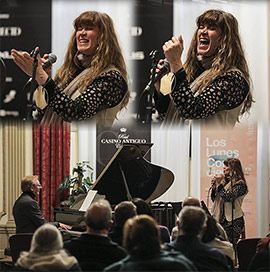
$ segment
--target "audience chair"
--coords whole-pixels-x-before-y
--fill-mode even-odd
[[[15,264],[20,255],[20,252],[23,251],[29,251],[30,249],[33,233],[21,233],[13,235],[9,238],[9,242],[11,251],[11,255],[13,263]]]
[[[238,271],[247,271],[248,267],[249,264],[252,258],[255,254],[256,252],[256,248],[257,244],[260,239],[261,238],[251,238],[247,239],[239,240],[237,244],[236,245],[236,251],[238,259],[239,266]]]

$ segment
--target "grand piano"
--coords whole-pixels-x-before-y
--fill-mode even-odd
[[[141,198],[150,203],[166,192],[172,184],[174,180],[174,174],[169,170],[160,166],[154,165],[144,158],[154,144],[123,144],[115,153],[96,180],[91,189],[92,190],[96,190],[99,196],[104,196],[110,203],[113,207],[122,201],[129,200],[136,198]],[[54,220],[60,222],[72,225],[74,230],[79,230],[84,227],[83,216],[84,212],[77,209],[81,205],[76,205],[70,208],[62,208],[54,209]],[[155,209],[160,208],[154,203],[152,207],[155,215]]]

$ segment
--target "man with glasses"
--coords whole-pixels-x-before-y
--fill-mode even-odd
[[[23,193],[21,195],[16,201],[13,207],[13,213],[15,221],[16,227],[16,233],[34,233],[37,228],[47,222],[44,217],[38,203],[34,198],[38,196],[42,187],[38,179],[38,176],[26,176],[21,182],[21,189]],[[49,222],[59,228],[70,229],[71,227],[67,225],[57,222]]]

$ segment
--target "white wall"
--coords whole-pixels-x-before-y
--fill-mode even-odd
[[[94,10],[106,13],[112,18],[119,41],[121,47],[125,58],[129,58],[129,54],[131,45],[129,37],[130,37],[130,28],[133,18],[131,1],[119,0],[71,0],[52,0],[52,50],[58,57],[57,63],[53,67],[53,71],[55,71],[62,65],[64,57],[71,34],[73,30],[73,22],[75,18],[85,11]]]

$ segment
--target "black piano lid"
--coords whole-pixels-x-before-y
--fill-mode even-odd
[[[149,202],[157,198],[167,191],[172,184],[174,179],[174,174],[169,170],[151,163],[144,158],[144,157],[153,145],[152,143],[148,144],[123,144],[115,153],[112,158],[98,177],[91,189],[92,190],[97,190],[99,195],[105,195],[106,199],[112,204],[117,204],[125,200],[131,200],[138,197],[143,199]]]

